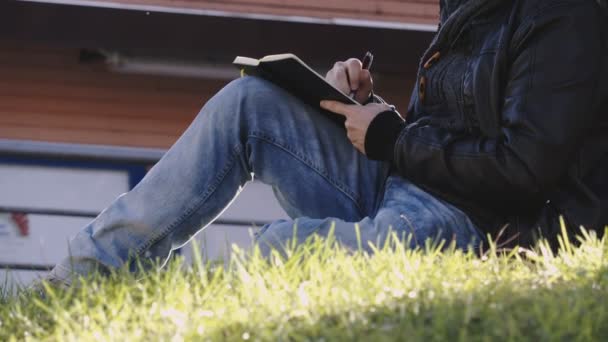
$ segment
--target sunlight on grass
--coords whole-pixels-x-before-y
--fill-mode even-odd
[[[288,251],[288,259],[276,254],[269,260],[262,259],[257,251],[247,253],[237,250],[227,266],[205,264],[197,254],[193,265],[187,265],[179,258],[162,270],[149,272],[143,277],[120,271],[108,278],[93,277],[82,281],[81,286],[67,290],[50,289],[48,297],[42,300],[25,291],[13,298],[5,297],[0,308],[0,341],[29,339],[62,340],[170,340],[249,341],[304,340],[326,341],[335,340],[480,340],[484,339],[535,340],[597,340],[608,335],[608,263],[606,238],[600,240],[592,233],[583,232],[580,247],[563,238],[561,252],[554,255],[545,243],[534,250],[499,253],[493,247],[482,257],[452,249],[441,251],[436,247],[413,251],[394,241],[372,255],[337,248],[332,240],[313,239]]]

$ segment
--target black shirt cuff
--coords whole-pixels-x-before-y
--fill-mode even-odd
[[[377,115],[371,122],[366,133],[365,142],[365,151],[368,158],[373,160],[388,161],[392,161],[393,159],[394,146],[400,133],[405,126],[404,120],[399,116],[397,112],[392,110],[390,111],[385,111]]]

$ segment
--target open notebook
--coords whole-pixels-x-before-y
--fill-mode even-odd
[[[240,68],[242,75],[250,75],[264,78],[278,85],[310,105],[318,107],[321,100],[334,100],[349,104],[360,104],[330,84],[320,75],[295,55],[287,53],[285,54],[269,55],[259,59],[239,56],[235,58],[233,64]],[[332,116],[338,116],[342,122],[343,120],[342,116],[332,114]]]

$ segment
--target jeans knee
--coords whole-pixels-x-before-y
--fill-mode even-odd
[[[259,77],[247,76],[232,80],[220,93],[227,93],[225,94],[221,94],[237,100],[240,103],[257,103],[255,104],[276,101],[278,96],[277,92],[283,91],[272,83]]]
[[[249,76],[236,79],[232,81],[216,94],[205,106],[202,112],[209,112],[217,113],[219,120],[233,123],[254,118],[260,115],[267,117],[277,114],[278,116],[281,101],[285,99],[285,95],[282,89],[266,80],[256,77]]]

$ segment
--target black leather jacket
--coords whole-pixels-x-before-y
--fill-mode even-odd
[[[571,230],[581,225],[602,232],[608,221],[608,20],[596,0],[512,0],[480,17],[467,21],[456,39],[438,55],[422,61],[418,79],[404,123],[390,111],[377,116],[371,123],[366,138],[366,152],[371,159],[392,161],[397,172],[433,194],[458,206],[471,217],[481,230],[496,235],[505,224],[510,225],[502,240],[517,237],[513,242],[526,245],[533,241],[533,234],[539,226],[551,239],[559,229],[559,215],[563,215]]]

